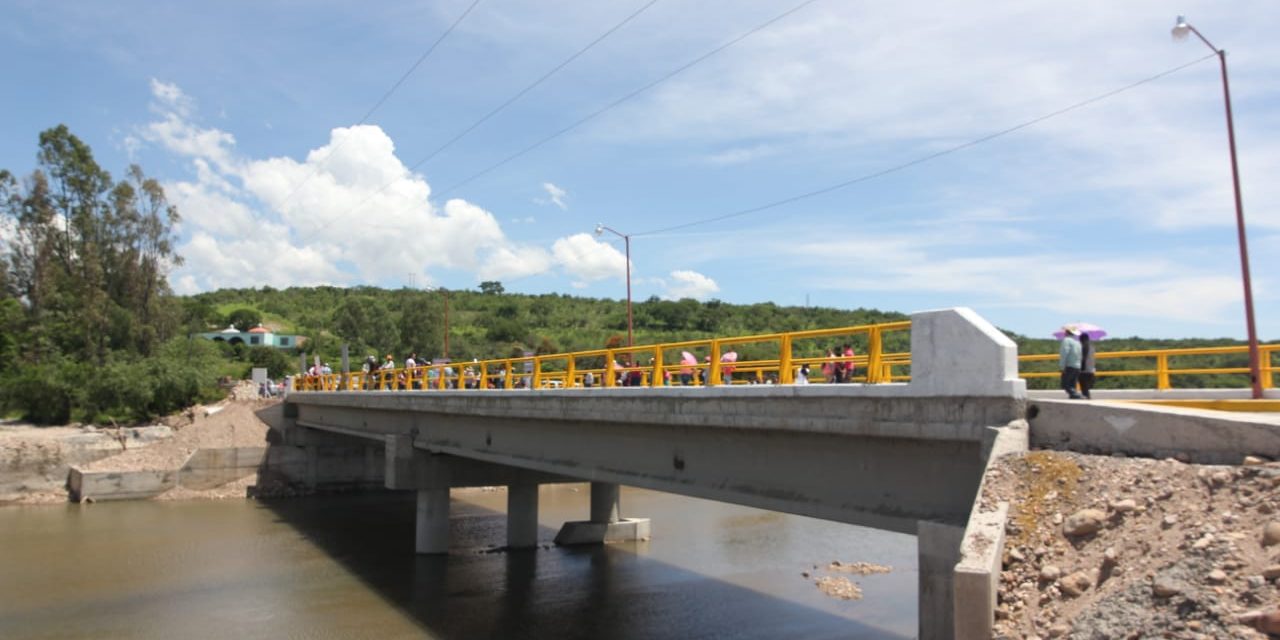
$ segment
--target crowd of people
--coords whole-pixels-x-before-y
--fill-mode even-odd
[[[474,389],[507,389],[508,368],[504,366],[486,367],[477,359],[458,368],[451,362],[427,362],[410,352],[399,367],[393,354],[385,354],[381,360],[370,353],[361,364],[358,385],[366,390]],[[661,375],[660,386],[706,386],[711,369],[711,356],[704,356],[701,361],[687,351],[678,365],[662,367],[660,373],[654,373],[655,360],[651,358],[643,365],[625,356],[608,363],[604,371],[586,370],[573,382],[587,388],[605,386],[603,376],[612,376],[613,387],[653,386],[652,375]],[[796,368],[794,384],[853,382],[855,372],[855,353],[850,343],[827,348],[820,365],[821,377],[815,380],[807,361]],[[720,357],[721,384],[778,384],[779,373],[755,366],[740,372],[736,352],[727,352]],[[305,372],[313,381],[312,386],[328,389],[346,388],[346,383],[337,381],[328,362],[317,361]],[[511,388],[528,388],[533,385],[531,363],[525,363],[521,374],[512,374]],[[543,381],[550,386],[560,386],[564,381]],[[274,395],[274,391],[265,388],[262,395]]]

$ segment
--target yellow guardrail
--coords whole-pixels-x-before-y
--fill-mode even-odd
[[[687,385],[696,386],[763,383],[794,384],[797,370],[804,364],[810,365],[810,381],[828,382],[822,365],[852,360],[856,372],[851,381],[873,383],[909,381],[910,353],[884,351],[884,335],[910,329],[910,320],[881,324],[688,341],[511,358],[445,364],[317,376],[298,376],[294,382],[297,391],[444,389],[492,389]],[[1249,374],[1248,367],[1174,366],[1173,361],[1205,356],[1249,354],[1246,346],[1215,347],[1096,352],[1098,378],[1146,376],[1155,377],[1157,390],[1171,389],[1174,376],[1197,374]],[[1021,378],[1057,378],[1057,354],[1019,355]],[[865,337],[866,351],[852,357],[796,356],[797,351],[813,353],[832,339],[844,345],[855,337]],[[1274,388],[1274,375],[1280,368],[1271,363],[1280,345],[1260,345],[1260,369],[1263,388]],[[729,362],[721,360],[724,354],[750,345],[753,352],[770,356]],[[1107,368],[1109,363],[1123,360],[1150,361],[1150,365],[1135,369]],[[1051,363],[1049,370],[1033,371],[1038,363]],[[695,356],[693,363],[682,357],[685,351]]]
[[[688,341],[511,358],[357,372],[297,376],[294,391],[322,391],[541,388],[687,385],[696,386],[763,383],[794,384],[797,370],[804,364],[810,365],[810,381],[825,382],[822,364],[852,361],[855,370],[851,380],[869,383],[909,381],[910,353],[885,352],[883,338],[887,333],[910,330],[910,320],[870,325]],[[835,357],[796,355],[820,350],[814,348],[832,339],[840,344],[851,343],[856,336],[865,339],[866,351],[851,357]],[[726,361],[724,354],[749,347],[755,358]],[[686,352],[694,356],[693,362],[682,356]]]
[[[1097,351],[1095,355],[1098,367],[1097,378],[1114,377],[1150,376],[1156,379],[1156,389],[1163,390],[1173,389],[1172,376],[1199,374],[1217,375],[1230,374],[1249,374],[1250,370],[1247,364],[1248,346],[1232,346],[1120,351],[1111,352]],[[1184,359],[1219,355],[1243,355],[1246,359],[1246,365],[1231,367],[1173,366],[1171,361],[1175,358]],[[1274,373],[1279,369],[1273,363],[1273,355],[1280,351],[1280,345],[1259,345],[1260,375],[1262,388],[1274,388]],[[1052,362],[1053,371],[1020,372],[1021,378],[1055,378],[1059,376],[1057,369],[1058,354],[1019,355],[1020,369],[1024,363]],[[1118,360],[1138,360],[1149,361],[1151,365],[1136,369],[1107,368],[1107,362]]]

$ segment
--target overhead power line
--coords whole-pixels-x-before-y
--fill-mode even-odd
[[[922,164],[984,143],[1106,99],[1162,78],[1215,57],[1217,53],[1213,53],[1114,90],[1093,97],[1005,129],[912,160],[832,185],[749,208],[667,227],[632,234],[633,237],[650,236],[739,217],[789,204],[835,191]]]
[[[365,123],[400,87],[416,70],[476,7],[482,0],[474,0],[468,7],[425,51],[360,119],[354,126],[359,126]],[[286,197],[280,206],[282,207],[293,199],[300,190],[316,176],[325,163],[335,155],[342,147],[346,140],[342,140],[313,166],[312,170]]]
[[[429,154],[406,168],[412,171],[433,158],[456,142],[505,109],[568,65],[627,24],[658,2],[660,0],[650,0],[647,3],[615,24],[589,43],[552,68],[541,76],[448,140]],[[399,180],[394,180],[385,184],[355,205],[348,213],[357,210]],[[308,240],[337,220],[336,216],[317,227],[305,240]]]
[[[775,16],[740,35],[693,59],[651,82],[625,95],[569,125],[535,142],[440,192],[441,197],[454,191],[498,168],[569,132],[664,82],[783,19],[818,0],[805,0],[784,12]]]
[[[419,165],[430,160],[495,115],[499,113],[551,77],[559,71],[644,12],[660,0],[651,0],[644,5],[563,61],[505,101],[444,143],[410,168],[415,168]]]

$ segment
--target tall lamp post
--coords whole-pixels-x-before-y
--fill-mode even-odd
[[[595,229],[595,236],[599,237],[606,231],[623,238],[625,247],[626,265],[627,304],[628,347],[633,346],[633,325],[630,268],[631,264],[630,259],[630,235],[624,234],[601,223],[598,223]]]
[[[1250,375],[1253,399],[1263,398],[1258,341],[1255,324],[1245,225],[1241,193],[1230,95],[1226,62],[1225,51],[1216,47],[1182,16],[1178,16],[1172,34],[1175,39],[1184,39],[1190,34],[1194,34],[1219,57],[1221,71],[1233,183],[1238,239],[1241,264],[1248,338]]]

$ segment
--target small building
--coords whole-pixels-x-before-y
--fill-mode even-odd
[[[264,346],[282,349],[294,349],[307,339],[303,336],[282,334],[277,334],[260,324],[246,332],[242,332],[233,325],[217,332],[208,332],[199,334],[200,337],[217,342],[224,342],[230,344],[242,344],[250,346]]]

